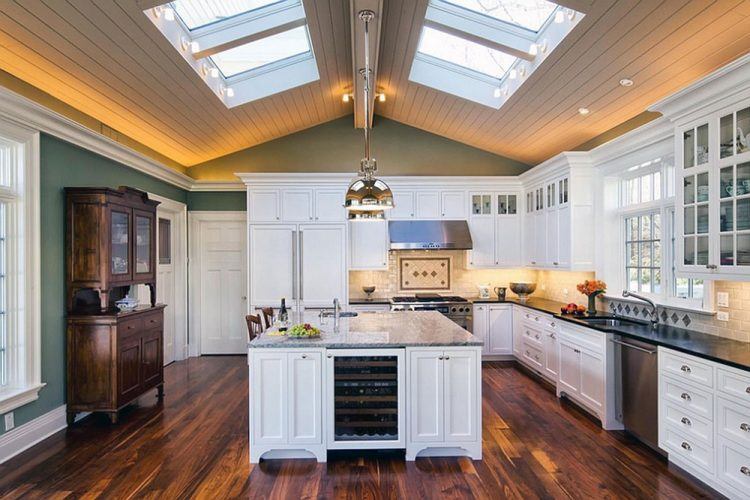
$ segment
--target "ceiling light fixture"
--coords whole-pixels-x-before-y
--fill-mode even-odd
[[[514,80],[517,78],[517,70],[515,69],[511,69],[508,77],[509,79]]]
[[[155,18],[159,18],[161,15],[163,7],[160,5],[158,5],[152,8],[152,13]]]
[[[184,37],[181,37],[180,41],[180,45],[183,51],[185,51],[189,49],[190,43],[188,39]]]
[[[589,108],[581,107],[578,109],[579,114],[584,116],[589,114],[590,112]]]
[[[496,87],[493,94],[494,98],[500,98],[501,96],[501,91],[500,87]]]
[[[344,103],[348,103],[351,99],[351,94],[347,93],[346,93],[342,95],[342,100]]]
[[[386,95],[385,93],[381,93],[377,95],[377,97],[379,102],[385,102],[386,100]]]
[[[576,11],[572,9],[568,9],[567,11],[567,15],[569,19],[569,20],[573,21],[575,19],[576,15]]]
[[[175,19],[175,10],[169,7],[167,7],[163,9],[164,19],[168,21],[174,21]]]
[[[209,71],[210,76],[214,78],[219,78],[220,74],[220,72],[218,68],[212,67]]]
[[[564,22],[565,18],[565,14],[563,10],[558,9],[555,13],[554,20],[555,23],[559,24]]]
[[[624,78],[619,81],[619,84],[624,87],[630,87],[634,85],[634,84],[633,80],[626,78]]]
[[[375,18],[375,13],[370,10],[361,10],[358,15],[359,19],[364,23],[364,38],[365,68],[360,71],[364,79],[364,136],[365,154],[360,163],[359,172],[359,177],[351,182],[345,196],[344,206],[349,212],[349,218],[361,218],[380,219],[384,218],[384,210],[394,208],[393,193],[386,183],[374,177],[377,170],[376,160],[370,156],[370,97],[372,72],[370,66],[369,39],[369,23]]]
[[[200,51],[200,46],[199,42],[195,41],[192,41],[190,44],[190,48],[192,53],[194,54]]]

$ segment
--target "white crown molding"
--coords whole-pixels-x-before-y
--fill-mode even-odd
[[[696,82],[665,98],[652,105],[648,110],[660,112],[674,122],[683,122],[696,115],[703,113],[706,108],[722,107],[723,102],[731,103],[750,94],[750,53],[722,67]]]
[[[589,152],[562,152],[519,175],[519,180],[526,186],[542,181],[559,174],[560,175],[571,169],[578,169],[591,168],[590,156]]]
[[[377,176],[393,188],[416,189],[425,188],[440,189],[460,188],[467,189],[487,189],[488,184],[495,188],[521,188],[521,182],[518,176]],[[235,173],[248,188],[259,187],[293,185],[297,187],[304,185],[346,187],[357,177],[355,173]]]
[[[246,185],[240,181],[207,181],[195,180],[190,189],[191,192],[216,192],[239,191],[246,191]]]
[[[646,155],[651,157],[674,154],[674,125],[665,117],[661,117],[653,121],[639,127],[589,151],[591,163],[603,174],[618,173],[632,165],[623,165],[627,163],[635,164],[650,158],[642,158],[646,149]]]

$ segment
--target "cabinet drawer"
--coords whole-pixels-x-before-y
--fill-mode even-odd
[[[694,358],[683,356],[670,352],[664,351],[659,367],[663,372],[671,375],[679,379],[702,385],[708,388],[713,388],[713,367],[709,364],[696,361]]]
[[[527,341],[532,345],[539,348],[542,346],[543,334],[541,330],[537,328],[531,328],[523,324],[522,332],[524,341]]]
[[[664,448],[671,454],[676,455],[688,462],[702,468],[711,473],[713,473],[715,465],[714,458],[714,448],[702,444],[696,440],[688,437],[682,434],[670,425],[666,424],[664,428],[664,436],[662,442]]]
[[[522,349],[523,360],[530,365],[536,369],[542,370],[543,365],[542,363],[544,358],[541,348],[536,346],[533,342],[530,342],[530,339],[524,338]]]
[[[750,491],[750,451],[747,447],[737,446],[736,443],[719,438],[719,450],[718,479],[722,482],[729,485],[745,495]]]
[[[713,446],[713,426],[711,422],[690,412],[686,411],[674,405],[668,403],[664,403],[663,408],[663,415],[664,421],[673,427],[681,430],[686,436],[700,441],[708,446]]]
[[[738,398],[750,404],[750,376],[746,376],[723,368],[717,368],[717,387],[719,391]]]
[[[750,407],[734,403],[721,397],[717,397],[717,425],[719,434],[738,444],[750,449]]]
[[[163,316],[160,310],[157,312],[150,313],[143,316],[143,328],[146,330],[157,328],[161,328],[163,321]]]
[[[562,333],[567,336],[571,342],[579,346],[590,350],[598,354],[602,354],[604,351],[604,340],[607,334],[586,328],[572,328],[568,325],[564,325],[562,329]]]
[[[672,380],[666,377],[662,378],[661,397],[662,397],[684,411],[691,412],[705,418],[710,421],[713,421],[713,396],[709,393],[699,389]]]
[[[131,318],[118,321],[118,325],[117,326],[119,335],[124,336],[128,336],[135,333],[141,332],[143,329],[143,319],[142,315],[137,317]]]

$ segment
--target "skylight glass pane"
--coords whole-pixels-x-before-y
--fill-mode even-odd
[[[174,0],[170,5],[189,29],[195,29],[212,23],[266,6],[275,3],[281,0]]]
[[[500,20],[508,22],[533,31],[538,31],[545,23],[558,5],[545,0],[445,0],[450,3]]]
[[[258,40],[215,54],[211,58],[226,78],[263,66],[267,64],[310,51],[309,39],[306,26],[302,26],[297,28]]]
[[[500,79],[510,68],[517,58],[505,53],[429,27],[424,27],[418,51],[422,53]]]

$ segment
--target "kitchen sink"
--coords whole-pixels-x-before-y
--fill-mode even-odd
[[[613,327],[622,326],[644,326],[645,324],[640,321],[623,318],[605,317],[599,317],[594,316],[590,317],[582,317],[577,319],[593,325],[609,326]]]
[[[358,312],[350,311],[342,311],[344,312],[340,312],[340,317],[354,317],[358,316]]]

